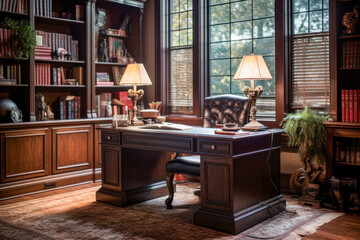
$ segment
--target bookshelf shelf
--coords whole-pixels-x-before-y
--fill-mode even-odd
[[[127,66],[127,64],[112,62],[97,62],[94,64],[98,65],[111,66]]]
[[[339,70],[345,71],[352,70],[360,70],[360,68],[339,68]]]
[[[27,87],[30,85],[26,84],[18,84],[14,85],[0,85],[0,88],[10,88],[8,87],[13,88],[20,88]]]
[[[53,60],[55,59],[50,60],[36,59],[35,62],[41,62],[54,63],[69,64],[76,64],[80,65],[81,64],[85,64],[85,61],[80,61],[64,60]]]
[[[63,18],[48,17],[40,16],[35,16],[35,19],[36,23],[41,23],[50,24],[48,23],[59,25],[75,25],[73,24],[80,25],[85,24],[85,22],[80,20],[67,19]]]
[[[113,34],[102,34],[99,36],[106,37],[113,37],[123,39],[130,37],[128,36],[124,36]]]
[[[1,60],[5,60],[20,61],[27,61],[30,59],[26,58],[10,57],[1,56],[0,59]]]
[[[15,17],[20,18],[18,17],[23,18],[27,18],[30,16],[27,14],[20,13],[5,11],[1,11],[0,9],[0,12],[1,16],[8,17]]]
[[[360,164],[358,163],[354,163],[340,162],[333,162],[333,164],[337,165],[341,165],[356,166],[360,166]]]
[[[58,88],[56,89],[64,88],[68,89],[75,88],[73,89],[81,88],[85,88],[85,85],[35,85],[36,88]]]

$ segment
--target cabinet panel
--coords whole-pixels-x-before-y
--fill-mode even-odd
[[[49,156],[50,158],[50,147],[48,133],[48,128],[43,129],[20,130],[1,132],[1,181],[5,182],[30,178],[35,177],[44,176],[50,172]]]
[[[90,168],[93,166],[93,130],[91,125],[87,125],[85,126],[61,127],[52,129],[53,149],[53,173],[59,173],[83,169]]]

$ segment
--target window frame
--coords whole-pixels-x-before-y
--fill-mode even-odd
[[[156,98],[163,102],[163,109],[162,114],[166,115],[168,121],[170,121],[192,125],[202,125],[203,109],[204,98],[210,95],[210,80],[208,71],[209,67],[208,54],[209,54],[208,39],[208,0],[200,0],[198,1],[193,1],[193,61],[194,67],[193,74],[193,86],[194,90],[193,103],[193,115],[171,115],[167,110],[168,89],[169,65],[169,52],[167,51],[169,43],[169,33],[167,28],[169,23],[168,17],[169,1],[156,1],[155,5],[156,43],[156,69],[155,94]],[[275,71],[276,78],[275,85],[275,121],[261,121],[261,123],[271,128],[278,128],[283,118],[290,108],[290,89],[291,85],[290,81],[291,39],[291,0],[275,0],[275,62],[276,66]]]

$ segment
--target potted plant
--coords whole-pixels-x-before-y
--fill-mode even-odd
[[[325,171],[325,152],[326,130],[322,122],[325,121],[332,120],[327,116],[319,116],[306,105],[302,113],[287,114],[280,126],[286,131],[289,136],[288,146],[298,148],[298,154],[304,166],[303,168],[296,171],[292,176],[290,183],[290,185],[295,184],[301,192],[301,190],[311,196],[311,190],[317,191],[315,190],[319,187],[313,184],[318,182],[320,175]],[[312,194],[316,196],[316,193]]]
[[[7,28],[14,30],[14,38],[16,47],[14,48],[18,51],[15,54],[16,57],[23,57],[28,58],[33,51],[34,51],[35,43],[35,32],[30,26],[28,21],[26,20],[16,20],[6,17],[3,23],[2,22],[2,27]]]

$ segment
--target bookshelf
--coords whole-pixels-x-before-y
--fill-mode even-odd
[[[328,180],[331,176],[342,177],[354,177],[359,178],[358,173],[360,169],[360,164],[356,160],[356,155],[359,150],[358,148],[360,137],[360,120],[355,113],[359,114],[360,108],[354,98],[354,92],[360,89],[359,84],[357,80],[360,73],[360,26],[358,22],[353,33],[346,32],[346,27],[342,25],[342,20],[345,13],[352,12],[356,4],[355,0],[338,0],[329,2],[330,16],[330,72],[331,76],[330,105],[330,112],[333,122],[325,122],[324,124],[327,130],[327,144],[326,148],[327,164],[327,176]],[[353,155],[355,159],[348,159]],[[340,151],[343,155],[340,160]]]
[[[124,1],[102,0],[3,0],[0,5],[0,23],[7,17],[16,20],[27,20],[31,28],[42,38],[42,45],[28,58],[11,56],[0,54],[0,62],[3,66],[14,65],[21,69],[21,81],[17,81],[15,85],[0,86],[0,98],[8,98],[14,101],[23,113],[23,123],[6,123],[0,124],[0,149],[6,149],[0,153],[0,199],[10,198],[14,196],[36,192],[47,191],[44,183],[55,182],[55,188],[93,181],[99,181],[101,176],[101,168],[100,161],[101,151],[99,147],[100,137],[97,128],[103,124],[110,124],[112,118],[100,116],[98,106],[98,96],[105,95],[110,98],[120,92],[126,92],[130,87],[116,85],[112,86],[98,86],[96,80],[96,72],[108,73],[110,81],[114,81],[113,69],[118,68],[119,78],[129,62],[134,61],[141,62],[143,42],[142,37],[142,16],[146,0],[130,0]],[[101,35],[96,25],[98,9],[104,9],[108,21],[103,30],[118,29],[126,16],[130,16],[131,31],[125,37],[112,34]],[[78,119],[61,119],[60,101],[69,96],[80,96],[80,114]],[[111,62],[99,61],[99,40],[121,41],[123,47],[113,51]],[[44,95],[46,103],[51,106],[55,116],[54,120],[41,121],[37,120],[37,112],[36,96],[40,93]],[[1,5],[5,1],[14,4],[22,1],[28,5],[19,7],[19,12],[15,12],[4,10]],[[71,49],[71,55],[60,56],[53,54],[60,46],[66,50]],[[57,78],[58,69],[62,69],[60,73],[61,82],[54,85],[53,68]],[[63,85],[63,79],[76,79],[76,81],[64,81],[69,83],[78,82],[79,85]],[[117,57],[121,49],[122,56],[127,57],[124,61],[118,62]],[[81,81],[74,77],[74,69],[83,76]],[[37,78],[41,73],[46,73],[46,77]],[[5,168],[14,165],[13,169]],[[22,156],[31,156],[26,159]]]

